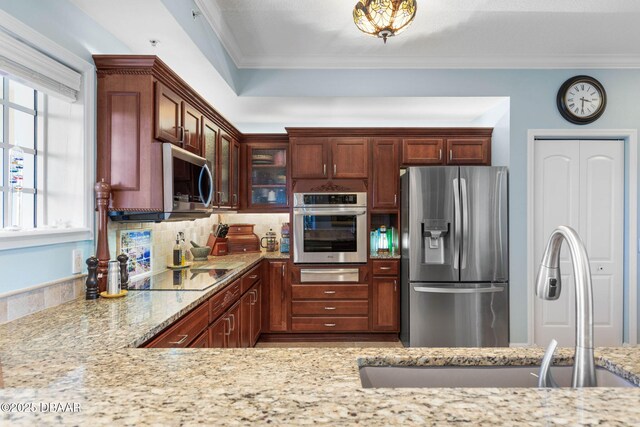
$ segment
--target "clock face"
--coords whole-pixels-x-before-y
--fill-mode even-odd
[[[588,82],[578,82],[569,87],[565,93],[564,97],[564,101],[567,108],[575,117],[587,117],[591,116],[597,112],[602,103],[602,96],[598,88]]]
[[[567,120],[576,124],[585,124],[590,123],[598,119],[603,113],[606,106],[606,94],[602,85],[594,78],[587,76],[576,76],[565,81],[558,92],[557,97],[557,106],[562,116]]]

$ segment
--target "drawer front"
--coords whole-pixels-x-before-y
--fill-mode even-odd
[[[178,321],[165,332],[152,341],[147,347],[154,348],[181,348],[186,347],[195,340],[202,331],[206,329],[209,323],[209,308],[207,303],[203,303],[197,308]]]
[[[225,310],[235,303],[239,298],[241,294],[241,281],[238,280],[209,299],[209,321],[212,322],[216,320],[219,316],[223,314]]]
[[[398,275],[398,265],[399,265],[398,261],[392,260],[376,260],[372,262],[373,268],[373,275]]]
[[[346,301],[330,300],[324,301],[296,301],[292,302],[292,315],[333,315],[368,315],[368,308],[369,304],[368,300],[348,300]]]
[[[368,317],[292,317],[292,332],[333,332],[356,331],[367,331],[369,321]]]
[[[365,284],[353,285],[323,284],[314,285],[292,285],[292,297],[294,300],[299,299],[368,299],[368,290],[369,286]]]
[[[260,271],[261,263],[253,268],[241,278],[241,294],[243,294],[260,280],[261,269]]]

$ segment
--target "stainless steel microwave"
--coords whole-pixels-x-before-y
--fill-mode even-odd
[[[162,149],[163,169],[163,212],[110,212],[111,218],[116,221],[170,221],[196,219],[209,216],[213,211],[211,204],[214,186],[212,174],[205,159],[170,143],[163,143]]]

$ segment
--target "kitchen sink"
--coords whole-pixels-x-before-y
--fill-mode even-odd
[[[539,366],[394,366],[365,366],[360,368],[361,383],[364,388],[394,388],[409,387],[432,388],[468,388],[481,387],[496,388],[511,387],[515,388],[530,387],[537,387]],[[632,383],[604,368],[596,367],[596,374],[597,383],[599,387],[637,387]],[[557,366],[551,368],[552,376],[561,387],[570,387],[573,366]]]

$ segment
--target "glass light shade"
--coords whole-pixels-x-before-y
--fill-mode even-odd
[[[354,8],[353,15],[355,25],[362,31],[367,34],[377,37],[383,38],[385,44],[387,38],[401,33],[414,19],[417,7],[416,0],[359,0]]]

